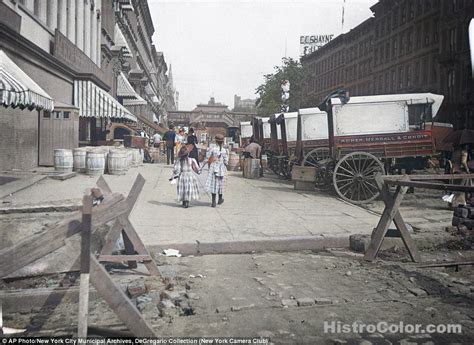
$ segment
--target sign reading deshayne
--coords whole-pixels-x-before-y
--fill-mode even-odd
[[[300,36],[300,51],[301,55],[306,55],[311,53],[317,50],[332,40],[334,36],[334,34],[325,34],[323,35],[312,35]]]

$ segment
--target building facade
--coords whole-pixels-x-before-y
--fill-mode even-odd
[[[369,95],[422,92],[430,92],[444,95],[445,99],[437,120],[451,123],[457,128],[474,128],[474,115],[472,111],[474,103],[474,83],[470,76],[471,71],[468,37],[468,27],[470,19],[474,17],[474,2],[461,0],[381,0],[371,8],[373,16],[347,33],[339,36],[316,52],[301,58],[302,64],[309,70],[309,77],[305,87],[305,96],[308,101],[307,107],[320,103],[328,93],[338,88],[346,88],[350,95]]]
[[[234,106],[233,111],[238,112],[252,112],[252,113],[256,112],[256,103],[257,99],[242,99],[242,97],[237,95],[234,95]]]
[[[201,141],[212,140],[218,133],[227,137],[235,137],[240,128],[240,122],[245,121],[249,121],[257,114],[250,112],[242,112],[230,111],[227,105],[216,102],[212,96],[207,104],[199,104],[191,111],[170,111],[168,114],[170,123],[176,127],[193,127]]]
[[[160,121],[167,122],[166,111],[162,110],[160,100],[166,98],[171,105],[164,104],[173,110],[173,102],[168,95],[174,93],[174,88],[168,80],[166,64],[159,59],[151,39],[154,29],[146,1],[124,0],[0,0],[0,64],[4,72],[0,76],[0,92],[3,107],[0,107],[0,169],[29,169],[41,165],[53,165],[53,149],[72,149],[82,145],[106,144],[123,135],[145,127],[151,132],[164,129],[156,124]],[[116,133],[117,126],[123,130]]]

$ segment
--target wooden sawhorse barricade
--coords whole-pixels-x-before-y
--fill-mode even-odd
[[[382,244],[384,238],[387,237],[388,229],[392,221],[393,221],[398,231],[397,237],[401,238],[413,262],[421,262],[421,257],[410,234],[399,210],[403,198],[408,188],[411,187],[449,191],[468,192],[474,192],[474,186],[466,186],[436,182],[436,181],[474,179],[474,174],[434,175],[383,175],[377,174],[375,179],[382,198],[385,204],[385,208],[374,232],[368,249],[365,254],[364,259],[368,261],[374,261]],[[389,189],[391,185],[396,187],[396,192],[392,195]]]
[[[46,231],[29,237],[15,244],[0,251],[0,279],[44,257],[66,245],[65,240],[74,235],[81,235],[81,248],[77,248],[76,262],[80,262],[79,318],[78,337],[87,337],[87,323],[89,292],[89,280],[99,294],[134,335],[138,337],[151,337],[156,336],[152,328],[146,321],[118,284],[115,283],[100,262],[119,262],[128,261],[130,267],[136,267],[138,261],[142,261],[151,275],[160,275],[158,268],[128,218],[146,181],[139,173],[126,199],[120,193],[113,193],[102,176],[97,183],[99,188],[93,188],[90,195],[84,195],[82,213],[71,216],[52,226]],[[96,229],[110,221],[114,221],[112,228],[105,237],[105,243],[98,258],[91,253],[91,237]],[[112,255],[117,240],[122,232],[126,255]]]

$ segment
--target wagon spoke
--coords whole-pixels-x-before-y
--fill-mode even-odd
[[[355,176],[352,174],[345,174],[340,172],[336,172],[336,175],[341,176],[349,177],[353,178]]]

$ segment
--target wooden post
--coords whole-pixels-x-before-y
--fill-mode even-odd
[[[91,195],[87,195],[83,197],[82,220],[81,252],[80,256],[81,268],[80,281],[79,304],[78,333],[78,337],[83,338],[87,338],[88,313],[89,293],[90,263],[92,219],[92,205],[93,199]]]

